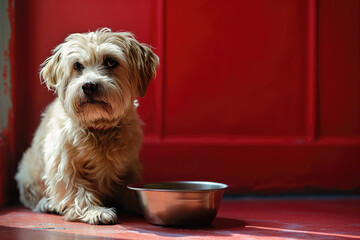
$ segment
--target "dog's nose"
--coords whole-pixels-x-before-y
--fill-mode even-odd
[[[82,87],[82,91],[83,89],[84,94],[89,96],[93,94],[97,91],[98,87],[99,86],[95,83],[91,82],[89,82],[85,83]]]

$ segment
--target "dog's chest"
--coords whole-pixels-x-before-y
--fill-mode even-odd
[[[81,179],[86,180],[90,184],[99,189],[104,189],[104,186],[109,189],[113,188],[117,185],[121,184],[122,179],[124,179],[127,173],[128,154],[126,152],[126,146],[118,141],[109,141],[100,143],[99,142],[90,144],[85,148],[78,148],[78,153],[74,160],[74,164],[78,175]]]
[[[121,165],[125,160],[123,155],[117,151],[112,152],[106,151],[102,151],[97,149],[95,150],[89,151],[86,153],[81,154],[77,162],[77,168],[80,172],[81,170],[85,173],[92,173],[98,176],[103,175],[101,174],[108,175],[112,173],[112,172],[116,172],[121,171],[124,166]]]

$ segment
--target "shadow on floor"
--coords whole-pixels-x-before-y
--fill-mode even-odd
[[[93,236],[89,236],[77,234],[65,233],[57,232],[46,230],[36,230],[21,228],[8,227],[0,226],[0,239],[3,240],[43,240],[41,239],[50,240],[105,240],[127,240],[120,238],[110,238]]]

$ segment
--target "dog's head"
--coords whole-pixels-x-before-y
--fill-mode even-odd
[[[76,120],[86,127],[107,128],[116,124],[133,105],[135,98],[144,96],[148,85],[150,81],[154,76],[159,62],[158,58],[148,46],[144,44],[140,44],[131,33],[125,32],[111,32],[110,29],[105,28],[95,32],[70,34],[65,40],[53,50],[53,54],[42,64],[40,75],[48,88],[57,92],[58,96],[64,107],[65,111],[71,118]]]

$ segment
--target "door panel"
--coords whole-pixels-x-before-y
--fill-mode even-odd
[[[36,0],[32,1],[15,1],[15,60],[11,67],[16,74],[12,75],[14,96],[13,105],[14,113],[15,157],[14,168],[30,141],[40,120],[40,114],[54,97],[38,80],[39,65],[50,55],[50,51],[71,32],[85,32],[106,26],[116,30],[132,31],[140,41],[152,45],[160,58],[160,67],[156,78],[150,84],[146,97],[140,100],[139,114],[144,122],[145,139],[140,159],[144,167],[144,181],[186,180],[210,180],[224,182],[231,185],[230,192],[271,194],[288,193],[318,193],[359,192],[360,182],[358,171],[360,164],[360,67],[359,36],[360,9],[358,0],[292,0],[221,1],[211,0],[139,0],[127,1],[123,0],[85,1],[58,1]]]

